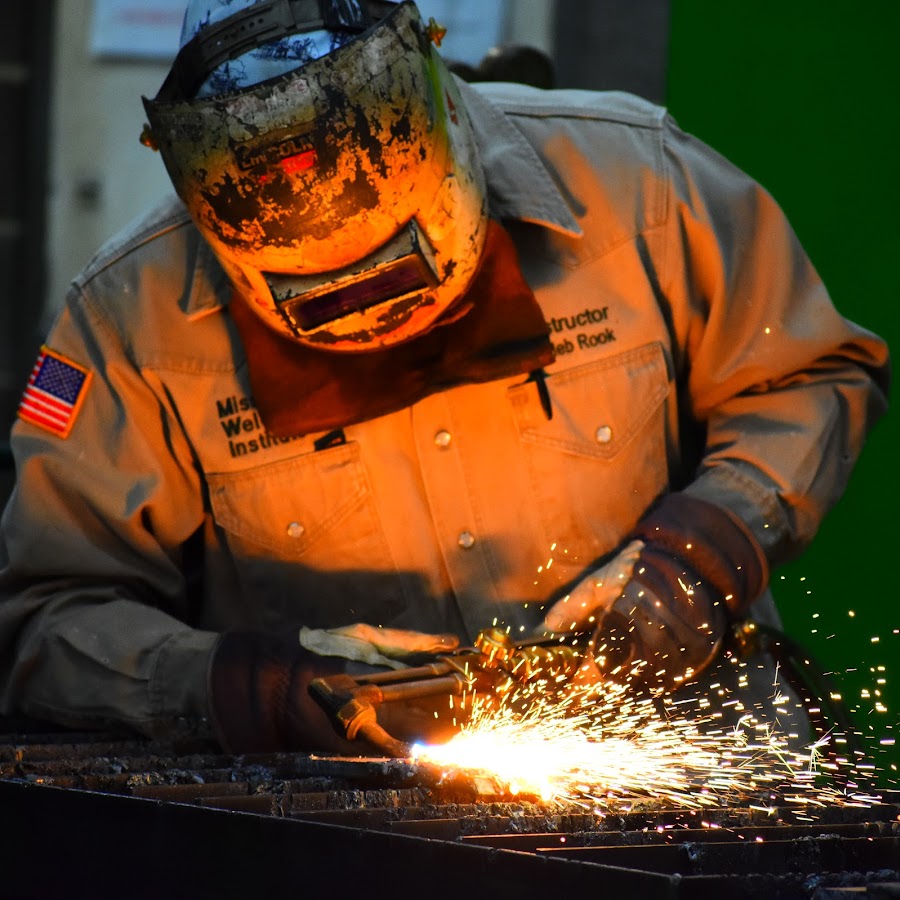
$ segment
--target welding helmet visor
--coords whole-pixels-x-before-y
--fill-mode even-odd
[[[143,99],[149,122],[148,141],[159,150],[174,187],[236,287],[272,325],[295,339],[325,349],[357,351],[385,347],[426,331],[463,295],[479,264],[486,231],[486,194],[472,129],[454,81],[435,48],[413,2],[369,4],[387,12],[333,51],[281,76],[238,90],[211,96],[188,96],[171,74],[154,100]]]

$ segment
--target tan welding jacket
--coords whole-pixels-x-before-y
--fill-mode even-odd
[[[345,428],[346,442],[316,450],[320,434],[273,439],[254,405],[241,343],[228,309],[230,286],[179,203],[168,202],[108,244],[76,280],[46,346],[92,374],[68,438],[20,421],[13,432],[19,482],[3,520],[0,632],[2,707],[76,723],[122,720],[149,733],[206,715],[206,661],[218,630],[290,622],[315,627],[359,621],[471,636],[497,619],[518,633],[540,621],[541,609],[619,543],[654,499],[668,489],[682,489],[732,510],[746,522],[774,565],[799,552],[841,493],[871,425],[886,407],[887,349],[881,340],[838,315],[779,208],[763,189],[700,143],[680,131],[663,110],[628,95],[463,85],[486,167],[492,215],[507,227],[549,326],[557,357],[545,372],[553,414],[549,419],[537,383],[523,376],[445,390],[398,412]]]

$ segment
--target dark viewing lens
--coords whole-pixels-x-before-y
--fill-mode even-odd
[[[424,290],[429,286],[423,278],[417,259],[407,258],[388,268],[380,270],[371,276],[344,286],[340,286],[329,292],[311,299],[296,297],[284,303],[282,308],[301,330],[309,331],[354,312],[360,312],[382,302],[419,290]]]

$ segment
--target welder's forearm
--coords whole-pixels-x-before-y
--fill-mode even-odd
[[[883,340],[841,316],[779,206],[764,189],[669,122],[665,146],[673,184],[666,227],[665,257],[660,260],[677,347],[685,354],[673,361],[678,378],[683,378],[691,416],[704,428],[707,450],[686,492],[732,511],[748,526],[773,566],[797,554],[810,542],[825,514],[840,497],[869,430],[885,409],[888,384],[888,348]]]
[[[842,494],[859,455],[867,432],[886,407],[886,395],[879,381],[861,367],[849,365],[838,373],[811,373],[796,384],[766,394],[737,397],[725,404],[708,426],[707,444],[711,449],[705,455],[697,478],[684,491],[730,510],[746,524],[774,566],[797,555],[814,537],[823,519]]]
[[[100,590],[93,596],[64,594],[43,603],[41,609],[28,620],[14,646],[3,647],[4,659],[2,707],[5,713],[18,712],[78,728],[118,722],[148,735],[161,735],[185,727],[194,727],[207,716],[207,664],[217,634],[192,629],[170,616],[150,606],[127,599],[114,599]],[[23,597],[12,602],[28,603]]]

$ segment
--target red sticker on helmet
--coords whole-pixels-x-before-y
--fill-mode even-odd
[[[280,167],[288,174],[294,174],[308,170],[316,164],[317,158],[316,151],[311,149],[294,155],[286,157],[279,161]]]

